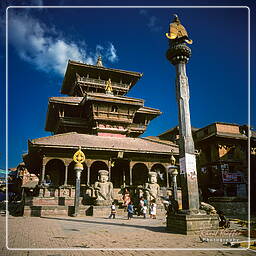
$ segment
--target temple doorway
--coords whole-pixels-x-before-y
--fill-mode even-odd
[[[65,168],[64,162],[62,160],[58,159],[53,159],[49,161],[48,161],[45,167],[45,179],[47,174],[48,175],[49,175],[53,186],[58,187],[64,184]]]
[[[129,185],[130,183],[129,164],[129,160],[117,159],[114,162],[114,166],[111,167],[111,182],[113,183],[113,187],[116,188],[120,188],[122,184],[123,185]]]
[[[148,169],[146,165],[142,163],[138,163],[134,165],[132,169],[132,184],[136,186],[140,185],[144,185],[147,181],[148,183]]]

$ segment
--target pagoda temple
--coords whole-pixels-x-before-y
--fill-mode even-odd
[[[135,187],[145,184],[148,179],[148,172],[153,171],[158,172],[158,183],[162,189],[169,189],[171,180],[168,173],[168,167],[171,163],[171,154],[178,155],[178,147],[175,143],[155,139],[151,137],[139,137],[145,132],[149,122],[161,114],[160,110],[144,106],[144,100],[125,96],[138,81],[142,77],[142,73],[104,67],[100,56],[95,66],[69,60],[61,89],[61,93],[68,96],[49,98],[45,130],[51,132],[51,136],[28,140],[28,153],[23,158],[27,168],[31,172],[39,176],[41,184],[49,176],[54,188],[53,196],[60,196],[63,188],[71,190],[75,187],[76,177],[74,166],[73,155],[80,146],[87,160],[83,163],[84,169],[81,176],[81,186],[87,188],[93,185],[97,179],[99,169],[108,170],[110,179],[117,194],[121,187]],[[74,194],[69,192],[70,197]]]

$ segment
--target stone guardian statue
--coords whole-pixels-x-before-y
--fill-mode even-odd
[[[99,173],[98,180],[97,182],[96,180],[94,187],[96,199],[96,205],[100,205],[105,206],[111,205],[113,200],[113,183],[108,181],[109,177],[109,174],[107,170],[99,170],[98,175]]]
[[[148,175],[149,182],[145,184],[144,190],[145,196],[149,204],[153,199],[156,203],[160,203],[160,187],[158,183],[157,185],[157,173],[155,172],[149,172]]]

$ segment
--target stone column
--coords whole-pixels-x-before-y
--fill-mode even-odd
[[[125,188],[126,183],[125,170],[123,170],[123,185]]]
[[[178,173],[177,169],[175,169],[172,171],[172,175],[173,191],[173,198],[177,201],[178,201],[177,186],[177,181],[176,176],[177,178]]]
[[[167,185],[166,183],[167,187],[168,189],[170,187],[169,182],[169,177],[168,168],[166,168],[166,179]]]
[[[80,190],[80,181],[81,173],[83,169],[82,167],[76,167],[74,168],[76,172],[76,188],[75,193],[74,210],[73,217],[76,217],[78,215],[79,211],[79,206]]]
[[[43,182],[45,179],[45,166],[47,165],[43,164],[42,166],[41,179],[41,184],[43,184]]]
[[[131,163],[129,167],[130,179],[130,186],[132,186],[132,168]]]
[[[188,79],[186,73],[186,65],[191,55],[191,50],[185,43],[177,41],[170,44],[170,47],[167,52],[167,57],[170,61],[176,68],[176,97],[178,105],[179,115],[179,148],[180,160],[179,158],[180,166],[181,181],[182,193],[182,209],[191,212],[198,212],[199,208],[199,199],[197,177],[196,162],[194,144],[192,136],[190,117],[189,102],[189,90]]]
[[[65,164],[65,173],[64,186],[67,186],[68,172],[68,164]]]
[[[109,160],[108,162],[108,166],[109,178],[109,182],[111,179],[111,163],[112,165],[111,160]]]
[[[191,44],[192,40],[188,36],[185,27],[181,25],[180,21],[177,15],[175,13],[173,22],[169,25],[169,33],[166,33],[167,38],[169,38],[169,48],[167,52],[167,59],[176,67],[176,96],[178,104],[179,116],[179,153],[180,171],[182,191],[182,211],[174,209],[168,213],[166,222],[168,231],[176,232],[186,234],[197,234],[204,230],[217,230],[219,225],[218,216],[216,215],[207,215],[206,212],[199,211],[199,198],[197,178],[196,162],[194,146],[192,135],[190,119],[189,100],[189,90],[188,79],[186,73],[186,65],[191,55],[191,50],[185,43]]]
[[[88,165],[87,170],[87,186],[91,185],[90,184],[90,165]]]

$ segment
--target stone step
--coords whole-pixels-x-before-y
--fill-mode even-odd
[[[32,216],[36,217],[47,216],[71,216],[74,211],[74,206],[69,206],[51,205],[35,206],[31,205],[33,206],[24,206],[24,212],[23,216]],[[82,205],[79,207],[79,211],[78,215],[83,216],[89,215],[88,211],[90,211],[90,207],[92,206],[86,205]]]
[[[31,198],[25,198],[25,205],[28,206],[42,206],[46,205],[47,206],[51,205],[60,206],[70,206],[74,205],[74,198],[68,197],[33,197]],[[82,204],[82,197],[80,197],[80,204]]]

